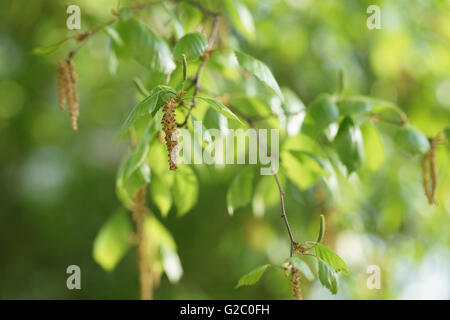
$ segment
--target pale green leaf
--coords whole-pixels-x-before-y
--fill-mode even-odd
[[[240,33],[250,39],[254,39],[255,29],[253,18],[251,12],[243,2],[239,0],[226,0],[225,5],[232,24],[236,29]]]
[[[150,185],[150,197],[160,211],[162,216],[166,217],[172,205],[172,196],[169,188],[166,181],[163,181],[158,175],[152,175],[152,181]]]
[[[269,68],[262,62],[257,59],[250,56],[244,53],[235,50],[235,54],[239,64],[249,72],[255,76],[264,83],[270,88],[279,96],[282,101],[284,101],[284,98],[278,84]]]
[[[211,106],[213,107],[213,109],[225,116],[225,117],[236,120],[240,122],[241,122],[239,118],[227,107],[221,103],[213,99],[209,98],[201,97],[199,97],[197,98],[206,102]]]
[[[319,181],[320,178],[328,175],[327,171],[324,168],[318,158],[306,152],[300,151],[284,151],[281,155],[281,163],[283,171],[286,175],[300,190],[304,190],[312,186]]]
[[[315,248],[316,256],[325,262],[332,267],[335,271],[337,273],[342,271],[343,274],[348,275],[348,271],[347,267],[345,263],[337,254],[327,247],[321,244],[317,244],[314,248]]]
[[[378,170],[385,160],[385,151],[384,146],[381,135],[375,125],[369,121],[361,126],[361,131],[363,139],[364,148],[365,154],[365,164],[369,170],[374,171]]]
[[[227,203],[228,212],[231,216],[237,208],[244,206],[250,203],[253,189],[254,171],[252,167],[249,167],[244,169],[235,177],[230,186],[227,193]]]
[[[398,147],[407,152],[413,155],[417,155],[426,153],[430,149],[430,144],[428,138],[422,133],[414,127],[410,125],[406,125],[401,127],[397,132],[394,139]]]
[[[237,288],[243,286],[249,286],[254,284],[258,282],[266,270],[271,266],[270,264],[266,264],[255,269],[243,276],[239,279],[238,284],[234,287]]]
[[[310,281],[314,280],[314,275],[310,268],[308,264],[299,258],[300,257],[292,256],[294,257],[290,257],[288,260],[292,265],[293,267],[297,269]]]
[[[128,214],[125,210],[118,210],[107,220],[101,228],[94,241],[93,250],[93,258],[101,267],[107,271],[113,270],[119,261],[123,258],[130,246],[130,238],[132,233],[132,229]]]
[[[185,214],[193,208],[196,203],[198,199],[198,181],[196,176],[190,167],[186,165],[182,165],[175,173],[175,177],[174,182],[172,188],[173,200],[178,211],[178,215],[181,216]]]
[[[129,19],[121,19],[117,22],[116,27],[117,32],[122,40],[123,44],[117,43],[117,46],[120,52],[124,55],[129,55],[144,66],[155,71],[167,74],[172,72],[175,68],[175,64],[172,58],[171,52],[166,42],[147,25],[137,20],[131,18]]]

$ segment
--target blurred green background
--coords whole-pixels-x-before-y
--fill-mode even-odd
[[[56,62],[74,48],[75,43],[69,40],[57,52],[47,56],[34,56],[29,54],[34,47],[50,45],[72,34],[66,29],[66,5],[77,4],[81,7],[82,32],[109,19],[117,1],[49,1],[2,0],[0,4],[0,299],[137,299],[139,295],[135,250],[130,250],[113,272],[105,272],[92,258],[92,242],[105,221],[120,205],[115,193],[115,175],[120,158],[126,150],[126,142],[116,140],[118,129],[137,99],[132,77],[143,73],[137,66],[120,65],[115,75],[109,74],[106,50],[106,36],[99,32],[76,56],[81,111],[78,133],[70,130],[67,115],[58,109]],[[321,92],[335,92],[338,85],[337,69],[345,69],[347,93],[374,96],[397,103],[406,113],[413,124],[429,136],[434,136],[450,122],[450,2],[446,0],[406,1],[243,0],[254,20],[229,36],[235,45],[268,64],[281,86],[290,88],[307,104]],[[315,239],[319,213],[327,216],[328,227],[325,243],[337,251],[349,266],[350,275],[339,277],[340,292],[334,297],[316,281],[302,283],[305,298],[358,299],[450,298],[450,254],[449,222],[450,202],[449,147],[444,145],[438,148],[439,185],[437,191],[438,206],[428,205],[421,184],[421,161],[397,151],[388,137],[384,137],[387,160],[378,172],[361,174],[358,179],[339,181],[339,194],[332,203],[326,202],[316,186],[301,192],[291,183],[287,183],[287,212],[297,240]],[[265,211],[264,216],[255,216],[250,206],[240,209],[230,218],[226,209],[226,190],[237,168],[194,167],[200,179],[200,198],[193,211],[179,219],[173,211],[162,221],[176,240],[184,274],[178,284],[171,284],[164,274],[155,295],[155,299],[291,299],[291,287],[281,271],[270,270],[256,286],[233,289],[239,277],[255,267],[268,262],[280,264],[289,252],[288,241],[278,205]],[[66,289],[66,267],[72,264],[80,265],[82,272],[82,291]],[[366,9],[371,4],[381,6],[381,30],[368,30]],[[381,290],[369,290],[366,285],[368,265],[381,266]],[[149,17],[153,27],[165,28],[168,17],[151,7],[140,15]],[[210,8],[218,7],[218,1],[202,1]],[[185,27],[187,31],[197,30],[195,25]]]

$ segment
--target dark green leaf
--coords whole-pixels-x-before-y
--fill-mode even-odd
[[[174,58],[177,60],[182,60],[182,55],[185,54],[188,60],[194,60],[200,58],[208,47],[208,43],[201,33],[196,32],[193,33],[189,33],[185,35],[179,40],[177,42],[174,49]]]
[[[339,110],[334,100],[331,96],[327,94],[323,94],[317,98],[308,106],[306,110],[306,114],[302,128],[303,132],[310,134],[314,136],[316,135],[326,128],[332,123],[339,119]]]
[[[345,117],[341,123],[337,134],[334,140],[334,144],[339,157],[343,164],[347,167],[348,173],[350,173],[358,169],[361,165],[363,161],[364,157],[364,150],[362,136],[360,128],[356,125],[355,125],[350,117]]]
[[[177,96],[175,90],[167,86],[161,85],[156,87],[151,91],[150,95],[136,105],[129,114],[123,124],[119,136],[123,137],[126,135],[130,127],[135,121],[141,117],[150,115],[155,116],[155,115],[163,105],[166,100],[172,97]]]
[[[238,284],[234,287],[237,288],[243,286],[249,286],[254,284],[258,282],[266,270],[271,266],[270,264],[266,264],[255,269],[243,276],[239,279]]]
[[[278,84],[269,68],[262,62],[244,53],[235,50],[235,54],[240,65],[264,83],[270,88],[279,96],[282,101],[284,101],[284,98]]]
[[[318,263],[318,269],[319,279],[322,285],[329,289],[332,294],[337,294],[338,289],[337,284],[337,275],[333,268],[329,265],[323,261],[319,260]]]

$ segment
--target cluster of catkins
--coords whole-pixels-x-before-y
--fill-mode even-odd
[[[75,67],[73,62],[69,59],[61,59],[58,63],[58,82],[59,104],[59,109],[65,110],[65,106],[67,103],[71,126],[72,130],[77,130],[77,121],[79,114],[79,96],[76,89],[76,84],[78,80],[78,77],[75,71]]]
[[[178,136],[177,127],[175,119],[176,99],[174,98],[170,98],[165,101],[163,109],[163,116],[161,121],[164,133],[165,133],[165,141],[167,146],[168,154],[168,159],[170,170],[177,170],[178,168],[176,162],[176,154],[178,146]]]

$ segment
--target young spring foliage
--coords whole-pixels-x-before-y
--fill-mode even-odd
[[[156,279],[165,271],[171,281],[177,281],[182,273],[175,242],[158,217],[166,217],[174,210],[180,217],[193,210],[200,195],[195,166],[178,165],[169,157],[176,144],[169,138],[179,126],[193,131],[195,120],[203,120],[202,129],[230,127],[281,128],[280,155],[281,167],[270,186],[267,177],[255,176],[252,166],[242,169],[231,179],[226,197],[229,214],[251,203],[254,211],[260,215],[280,202],[286,225],[288,225],[283,198],[285,193],[281,186],[290,185],[302,191],[327,183],[338,175],[358,174],[379,169],[386,160],[384,139],[390,139],[414,161],[413,156],[421,156],[423,160],[424,187],[429,198],[437,188],[437,176],[434,158],[437,145],[449,140],[450,130],[448,126],[440,136],[447,138],[431,140],[410,124],[402,109],[392,103],[365,96],[346,96],[342,84],[338,93],[322,93],[306,107],[290,88],[281,88],[271,70],[264,62],[241,51],[237,41],[229,41],[229,30],[221,25],[221,19],[228,19],[232,29],[252,42],[257,33],[250,9],[241,0],[227,0],[216,4],[212,10],[193,1],[179,1],[173,6],[158,2],[139,7],[114,9],[114,19],[91,33],[76,34],[72,37],[81,45],[69,53],[69,59],[61,59],[59,71],[61,107],[68,103],[72,127],[76,130],[78,115],[78,97],[75,87],[77,78],[73,69],[73,60],[78,49],[99,30],[103,30],[109,42],[108,56],[111,71],[132,59],[143,67],[140,76],[145,82],[135,81],[140,94],[144,97],[131,108],[119,132],[120,138],[130,137],[131,146],[119,165],[116,181],[116,193],[124,208],[134,211],[136,194],[146,195],[142,202],[143,221],[133,216],[139,238],[133,240],[130,218],[121,210],[111,216],[100,230],[94,243],[93,258],[106,270],[111,271],[125,255],[131,243],[137,242],[140,249],[144,242],[151,255],[149,263]],[[310,281],[314,279],[314,270],[318,270],[319,281],[335,295],[338,290],[338,273],[349,274],[345,261],[322,243],[325,231],[325,220],[321,215],[317,240],[298,243],[291,239],[291,255],[279,269],[283,270],[292,283],[294,297],[301,298],[300,286],[302,277]],[[161,5],[171,28],[158,28],[140,17],[135,12]],[[272,265],[266,264],[241,277],[236,287],[255,284]],[[38,55],[54,53],[67,38],[47,48],[36,48],[33,52]],[[304,255],[312,255],[317,262],[317,268],[311,268],[304,259]],[[383,131],[379,123],[390,126],[390,130]],[[148,207],[157,210],[156,216]]]

